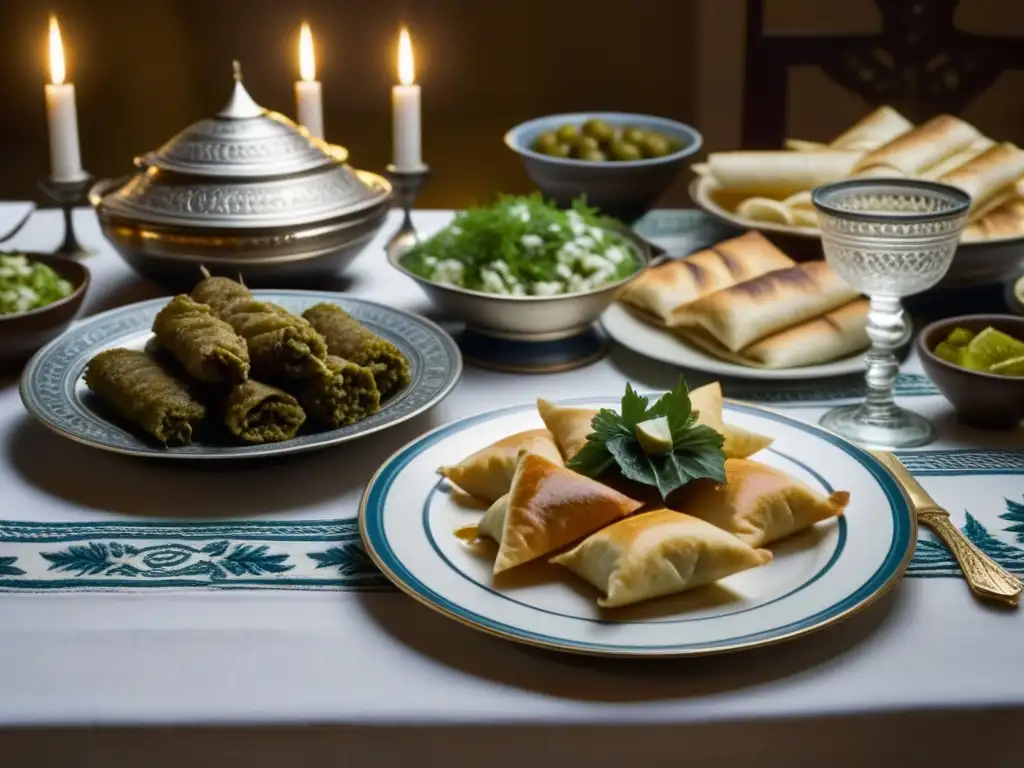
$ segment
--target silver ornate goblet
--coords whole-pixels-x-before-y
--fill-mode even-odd
[[[861,444],[882,448],[921,446],[934,439],[935,429],[925,417],[897,407],[892,396],[899,365],[894,353],[907,333],[900,299],[935,286],[948,270],[967,219],[970,197],[959,189],[944,184],[897,179],[871,178],[846,181],[815,188],[811,197],[818,214],[826,260],[845,282],[870,297],[867,331],[872,346],[867,354],[866,397],[862,404],[836,408],[823,415],[820,424]]]

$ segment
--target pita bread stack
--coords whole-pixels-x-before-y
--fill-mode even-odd
[[[830,362],[863,350],[870,344],[866,331],[868,302],[841,280],[824,261],[796,264],[757,232],[750,232],[691,255],[651,268],[633,282],[621,299],[637,317],[721,359],[750,367],[772,369],[799,367]]]
[[[883,106],[873,111],[831,142],[824,143],[793,139],[787,140],[783,151],[743,151],[712,153],[706,162],[693,167],[697,173],[714,182],[716,193],[733,202],[729,207],[736,215],[751,222],[813,228],[817,226],[817,218],[809,193],[816,186],[849,178],[883,177],[933,180],[959,187],[973,197],[965,243],[1024,235],[1024,185],[1024,151],[1011,143],[994,141],[963,120],[950,115],[940,115],[916,126],[890,106]]]

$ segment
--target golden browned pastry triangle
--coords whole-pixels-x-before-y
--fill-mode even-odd
[[[597,409],[561,406],[543,399],[538,399],[537,407],[544,424],[551,433],[565,461],[572,459],[583,447],[592,431],[591,425],[593,418],[599,413]]]
[[[449,480],[470,495],[490,503],[507,493],[511,485],[519,450],[526,450],[536,455],[542,456],[555,463],[562,464],[562,458],[551,433],[545,429],[537,429],[511,435],[476,452],[456,465],[440,467],[438,471]]]
[[[511,488],[508,494],[493,505],[478,524],[477,534],[498,540],[499,548],[493,569],[494,575],[563,548],[618,519],[634,512],[643,505],[596,481],[567,469],[543,457],[523,451],[519,455]]]
[[[724,423],[723,418],[723,396],[720,384],[715,381],[690,392],[691,408],[699,413],[697,422],[717,431],[724,436],[723,452],[727,458],[745,458],[771,445],[773,438],[756,433],[741,427]]]
[[[552,558],[551,562],[564,565],[597,588],[605,596],[597,601],[601,607],[617,607],[656,597],[673,594],[711,583],[738,572],[770,562],[773,558],[769,551],[755,549],[723,530],[692,516],[666,509],[660,509],[627,518],[597,532],[566,553]]]
[[[760,547],[784,538],[826,519],[843,514],[850,497],[849,492],[837,491],[826,497],[782,471],[756,461],[743,459],[728,459],[725,464],[727,483],[721,484],[706,480],[695,481],[684,488],[672,499],[672,505],[681,511],[700,518],[734,535],[752,547]]]

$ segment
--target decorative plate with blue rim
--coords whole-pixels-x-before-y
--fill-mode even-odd
[[[426,319],[386,306],[332,292],[289,290],[254,290],[253,295],[299,313],[319,302],[335,303],[376,334],[394,343],[410,362],[410,385],[383,403],[380,412],[349,426],[332,430],[304,431],[289,441],[258,445],[228,445],[195,443],[177,447],[163,447],[122,421],[113,419],[84,385],[83,372],[88,362],[97,352],[114,347],[142,349],[151,336],[152,321],[168,300],[164,297],[117,308],[83,320],[37,353],[23,371],[20,387],[21,398],[29,413],[58,434],[90,446],[114,452],[149,458],[178,459],[243,459],[281,455],[324,448],[364,437],[422,414],[443,400],[456,386],[462,373],[462,358],[457,346],[446,332]]]
[[[916,541],[916,520],[900,487],[881,464],[855,445],[821,429],[757,407],[729,403],[724,414],[727,422],[775,437],[773,445],[754,458],[785,471],[821,491],[848,490],[852,497],[845,515],[771,546],[775,557],[771,563],[687,593],[606,611],[596,605],[597,592],[560,566],[533,562],[506,573],[497,585],[491,573],[494,551],[465,543],[453,531],[476,523],[483,513],[456,504],[449,485],[437,475],[438,466],[455,464],[472,452],[513,433],[543,426],[533,405],[513,407],[460,420],[428,433],[400,450],[381,467],[368,486],[360,508],[360,527],[365,547],[381,570],[403,591],[442,614],[487,633],[534,646],[592,655],[647,657],[686,656],[726,652],[775,643],[822,628],[865,607],[895,584],[911,559]],[[618,398],[571,402],[582,407],[618,407]]]

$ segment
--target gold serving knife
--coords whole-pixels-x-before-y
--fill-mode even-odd
[[[960,565],[970,589],[979,597],[1018,606],[1024,585],[1017,577],[1005,570],[980,550],[952,523],[948,512],[937,505],[894,454],[880,451],[871,451],[872,455],[882,463],[902,486],[909,497],[919,522],[929,527],[950,550]]]

